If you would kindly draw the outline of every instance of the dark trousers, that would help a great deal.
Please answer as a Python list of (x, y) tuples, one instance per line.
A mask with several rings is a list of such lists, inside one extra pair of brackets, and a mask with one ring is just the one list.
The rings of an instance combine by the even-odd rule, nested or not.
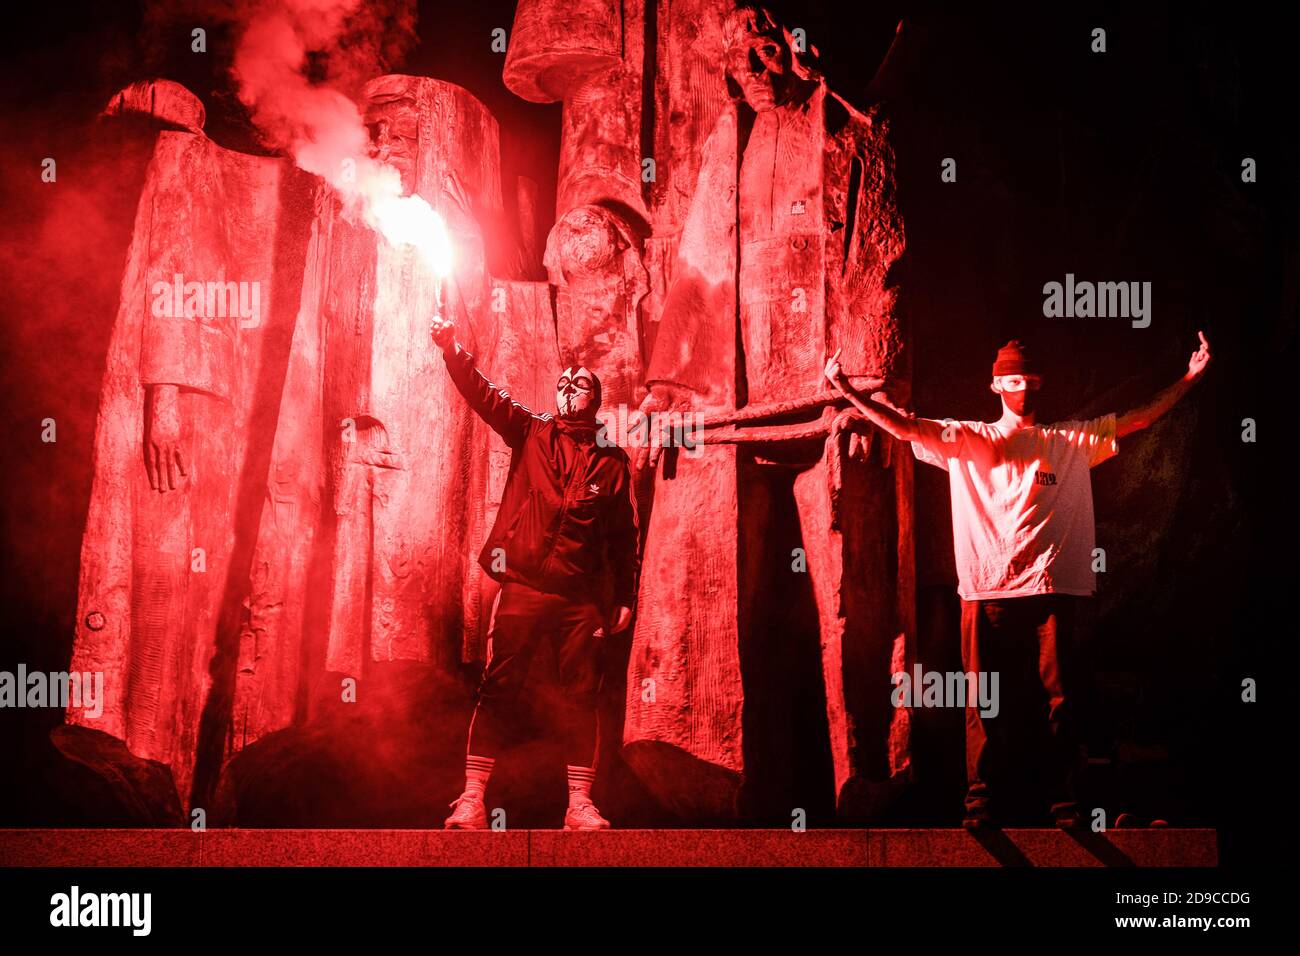
[(534, 654), (543, 640), (552, 643), (558, 664), (558, 693), (554, 695), (555, 720), (567, 763), (577, 766), (593, 766), (597, 728), (597, 694), (600, 686), (599, 655), (601, 639), (595, 632), (605, 624), (599, 608), (593, 603), (538, 591), (518, 583), (505, 583), (502, 588), (491, 633), (491, 656), (480, 683), (478, 700), (470, 729), (469, 754), (495, 758), (502, 746), (510, 742), (517, 701), (527, 681)]
[(1080, 761), (1074, 620), (1078, 597), (1048, 594), (1013, 598), (961, 602), (962, 661), (965, 671), (998, 673), (999, 704), (996, 716), (983, 716), (976, 706), (966, 707), (967, 809), (988, 809), (993, 798), (1001, 804), (1008, 795), (1004, 789), (1012, 777), (1035, 778), (1050, 800), (1053, 813), (1077, 809), (1074, 784)]

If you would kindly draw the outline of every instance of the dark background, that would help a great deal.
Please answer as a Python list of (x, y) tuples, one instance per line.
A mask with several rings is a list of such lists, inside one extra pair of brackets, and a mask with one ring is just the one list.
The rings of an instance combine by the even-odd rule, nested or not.
[[(1043, 420), (1125, 409), (1180, 376), (1203, 328), (1216, 356), (1208, 377), (1164, 422), (1121, 443), (1120, 456), (1093, 472), (1099, 539), (1109, 562), (1086, 622), (1094, 683), (1089, 794), (1109, 810), (1221, 828), (1225, 861), (1250, 860), (1282, 797), (1281, 772), (1291, 758), (1279, 701), (1288, 697), (1284, 599), (1294, 573), (1293, 504), (1286, 494), (1297, 281), (1294, 30), (1269, 9), (1197, 4), (1064, 4), (947, 9), (929, 4), (772, 4), (788, 24), (805, 27), (840, 95), (863, 106), (871, 93), (887, 100), (896, 133), (899, 195), (909, 246), (899, 274), (914, 342), (914, 408), (925, 416), (993, 420), (1000, 410), (987, 386), (993, 351), (1012, 335), (1030, 341), (1049, 366)], [(105, 352), (146, 156), (136, 140), (97, 128), (92, 119), (114, 92), (133, 80), (159, 75), (179, 81), (205, 100), (208, 136), (231, 149), (259, 149), (226, 79), (229, 35), (211, 26), (207, 56), (189, 52), (190, 19), (175, 20), (135, 3), (55, 3), (30, 7), (5, 30), (0, 130), (4, 234), (0, 242), (4, 348), (0, 392), (5, 421), (1, 669), (62, 670), (69, 664), (79, 551), (90, 487), (95, 414)], [(513, 3), (487, 0), (473, 4), (420, 3), (419, 46), (395, 69), (461, 83), (483, 101), (501, 123), (503, 183), (523, 172), (543, 185), (542, 209), (553, 207), (560, 108), (524, 103), (504, 88), (488, 34), (512, 23)], [(919, 651), (927, 669), (960, 669), (946, 475), (917, 464)], [(0, 796), (0, 826), (81, 823), (47, 791), (48, 733), (58, 713), (0, 712), (8, 782)], [(955, 826), (962, 790), (960, 714), (918, 713), (917, 791), (900, 823)], [(1153, 282), (1153, 322), (1143, 330), (1122, 319), (1044, 319), (1041, 287), (1069, 272), (1081, 280)], [(671, 823), (629, 782), (615, 800), (627, 819)], [(1260, 681), (1260, 704), (1242, 704), (1239, 687), (1247, 676)], [(60, 161), (57, 188), (38, 180), (44, 156)], [(57, 419), (58, 443), (40, 443), (40, 421)], [(1108, 53), (1090, 53), (1090, 31), (1106, 28)], [(1259, 442), (1241, 442), (1242, 419), (1258, 421)], [(1241, 183), (1241, 160), (1257, 160), (1258, 182)], [(944, 157), (957, 160), (957, 182), (939, 180)], [(808, 784), (807, 806), (825, 801), (821, 782)]]

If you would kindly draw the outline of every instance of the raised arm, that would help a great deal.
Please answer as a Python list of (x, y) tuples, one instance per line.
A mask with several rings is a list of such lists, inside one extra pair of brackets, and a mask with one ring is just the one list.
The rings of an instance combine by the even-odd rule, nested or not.
[(828, 361), (823, 373), (833, 386), (873, 423), (895, 438), (902, 441), (915, 441), (919, 436), (917, 427), (913, 420), (892, 407), (860, 394), (853, 388), (839, 363), (840, 350), (835, 353)]
[(1211, 359), (1209, 344), (1203, 333), (1198, 331), (1200, 347), (1190, 358), (1186, 374), (1146, 402), (1118, 416), (1116, 422), (1116, 437), (1121, 438), (1150, 426), (1177, 404), (1204, 374)]
[(441, 349), (450, 377), (471, 408), (512, 447), (517, 446), (525, 437), (534, 415), (527, 407), (512, 399), (506, 391), (492, 384), (475, 366), (473, 355), (456, 343), (454, 322), (437, 314), (432, 321), (431, 332), (434, 342)]

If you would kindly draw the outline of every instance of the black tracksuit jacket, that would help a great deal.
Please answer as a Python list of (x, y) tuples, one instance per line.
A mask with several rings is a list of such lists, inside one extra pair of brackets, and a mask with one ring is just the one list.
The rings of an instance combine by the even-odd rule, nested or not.
[(466, 401), (506, 442), (513, 452), (501, 505), (478, 561), (489, 575), (500, 582), (518, 582), (538, 590), (602, 604), (611, 596), (614, 606), (634, 607), (639, 569), (637, 513), (629, 460), (622, 448), (597, 442), (600, 424), (570, 421), (532, 412), (486, 379), (475, 367), (473, 356), (458, 345), (453, 353), (443, 353), (449, 374)]

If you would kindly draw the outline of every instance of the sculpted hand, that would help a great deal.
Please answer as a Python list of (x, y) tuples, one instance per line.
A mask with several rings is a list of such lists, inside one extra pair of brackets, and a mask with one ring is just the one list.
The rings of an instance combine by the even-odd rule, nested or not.
[(635, 472), (639, 474), (647, 466), (652, 470), (656, 467), (663, 450), (660, 444), (652, 440), (658, 424), (658, 415), (669, 410), (673, 404), (673, 396), (667, 387), (662, 385), (653, 385), (638, 409), (643, 418), (640, 427), (643, 440), (639, 441), (632, 463)]
[(178, 488), (187, 473), (180, 444), (179, 387), (174, 385), (154, 385), (149, 387), (146, 400), (144, 446), (145, 462), (151, 488), (161, 493)]
[(845, 409), (837, 414), (832, 423), (831, 434), (835, 436), (842, 432), (848, 432), (848, 443), (847, 454), (850, 459), (857, 461), (866, 461), (870, 452), (872, 440), (872, 427), (868, 420), (854, 409)]
[(456, 205), (463, 216), (467, 217), (471, 215), (472, 204), (469, 196), (455, 172), (451, 170), (444, 178), (443, 191)]
[(610, 629), (610, 634), (617, 634), (623, 632), (627, 628), (630, 623), (632, 615), (631, 608), (624, 606), (620, 606), (617, 609), (616, 619)]

